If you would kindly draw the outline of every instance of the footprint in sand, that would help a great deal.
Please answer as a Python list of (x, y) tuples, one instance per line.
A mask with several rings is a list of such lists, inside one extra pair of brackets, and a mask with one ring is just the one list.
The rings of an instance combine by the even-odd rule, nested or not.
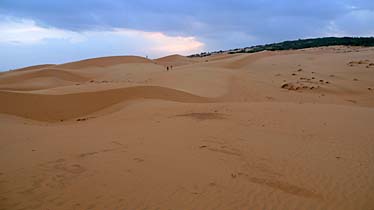
[(292, 194), (292, 195), (304, 197), (309, 198), (321, 199), (322, 197), (323, 196), (311, 190), (283, 181), (275, 179), (269, 179), (257, 177), (252, 177), (249, 175), (244, 173), (238, 172), (240, 173), (232, 173), (231, 176), (233, 178), (241, 177), (246, 179), (250, 182), (256, 184), (262, 185), (268, 187), (278, 190), (282, 191), (285, 193)]
[(84, 168), (79, 164), (72, 164), (70, 165), (59, 165), (55, 168), (74, 174), (79, 174), (84, 172), (85, 170), (86, 172), (85, 168)]
[(137, 161), (138, 162), (144, 162), (145, 160), (141, 158), (134, 158), (133, 160)]
[(214, 120), (225, 119), (225, 115), (220, 113), (215, 112), (211, 113), (212, 112), (209, 112), (205, 113), (192, 113), (176, 115), (176, 117), (187, 117), (192, 118), (198, 120)]

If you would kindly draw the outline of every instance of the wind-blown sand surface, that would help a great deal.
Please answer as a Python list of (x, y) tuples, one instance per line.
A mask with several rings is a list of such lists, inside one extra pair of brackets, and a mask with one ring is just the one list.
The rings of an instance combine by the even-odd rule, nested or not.
[[(201, 58), (188, 58), (176, 55), (154, 60), (132, 56), (105, 57), (58, 65), (41, 65), (0, 74), (0, 210), (33, 209), (65, 210), (82, 209), (202, 209), (374, 209), (374, 48), (329, 47), (294, 51), (262, 52), (253, 54), (217, 55)], [(173, 70), (166, 71), (166, 65), (173, 65)]]

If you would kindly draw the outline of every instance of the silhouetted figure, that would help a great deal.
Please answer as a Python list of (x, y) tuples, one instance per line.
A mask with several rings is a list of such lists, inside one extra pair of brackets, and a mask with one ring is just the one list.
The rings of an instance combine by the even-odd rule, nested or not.
[(166, 67), (167, 71), (169, 71), (169, 66)]

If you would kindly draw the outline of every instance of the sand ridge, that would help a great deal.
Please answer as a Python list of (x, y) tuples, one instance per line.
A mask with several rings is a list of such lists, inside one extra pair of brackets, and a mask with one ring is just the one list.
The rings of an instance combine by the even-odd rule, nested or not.
[(30, 70), (41, 69), (50, 67), (54, 67), (56, 65), (54, 64), (40, 64), (42, 65), (37, 65), (26, 67), (13, 70), (11, 71), (26, 71)]
[(212, 102), (215, 100), (193, 95), (185, 92), (167, 88), (154, 86), (137, 86), (135, 87), (131, 87), (119, 89), (115, 89), (93, 92), (89, 92), (60, 95), (52, 95), (25, 93), (9, 92), (0, 91), (0, 98), (2, 102), (0, 106), (1, 113), (10, 114), (23, 117), (30, 119), (42, 121), (51, 121), (49, 122), (69, 120), (73, 118), (82, 117), (121, 102), (137, 99), (155, 99), (175, 101), (179, 102), (198, 103), (203, 103)]
[(18, 83), (16, 82), (21, 83), (25, 81), (26, 80), (41, 77), (54, 77), (59, 78), (63, 80), (79, 82), (87, 81), (89, 79), (83, 77), (79, 75), (74, 74), (70, 72), (58, 69), (43, 69), (41, 70), (34, 71), (30, 72), (26, 72), (21, 74), (16, 75), (12, 75), (8, 77), (5, 77), (1, 78), (0, 83), (1, 84)]
[(93, 67), (103, 67), (127, 63), (151, 63), (152, 61), (146, 58), (138, 56), (112, 56), (108, 57), (104, 57), (88, 59), (69, 63), (59, 65), (56, 67), (62, 68), (73, 69), (77, 69)]
[(174, 54), (176, 55), (172, 55), (156, 59), (154, 59), (154, 62), (161, 65), (166, 66), (175, 66), (173, 67), (179, 66), (191, 64), (198, 63), (199, 61), (199, 60), (191, 58), (190, 58), (180, 55)]

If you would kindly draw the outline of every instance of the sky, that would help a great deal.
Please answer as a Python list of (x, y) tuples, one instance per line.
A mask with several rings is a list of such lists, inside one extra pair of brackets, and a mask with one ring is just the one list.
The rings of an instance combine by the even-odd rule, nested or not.
[(188, 55), (205, 51), (222, 50), (303, 38), (334, 36), (374, 36), (374, 0), (232, 0), (130, 0), (0, 0), (0, 71), (33, 65), (49, 63), (61, 63), (95, 57), (119, 55), (136, 55), (153, 58), (174, 54)]

